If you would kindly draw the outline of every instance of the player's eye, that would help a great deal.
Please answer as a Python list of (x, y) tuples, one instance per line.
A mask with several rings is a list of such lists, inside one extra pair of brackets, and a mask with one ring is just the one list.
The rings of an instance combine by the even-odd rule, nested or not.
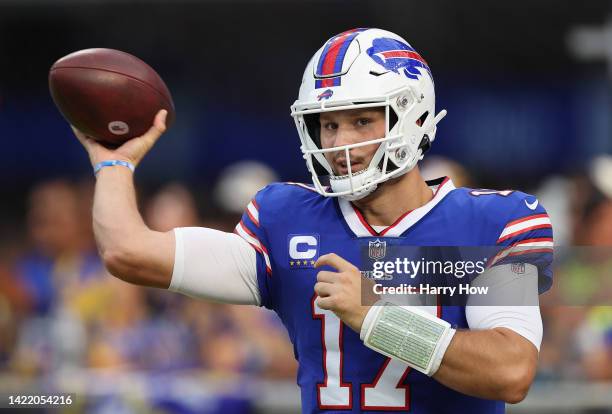
[(360, 126), (366, 126), (368, 125), (373, 121), (369, 118), (359, 118), (357, 121), (357, 125)]
[(322, 125), (323, 129), (330, 130), (336, 130), (338, 126), (338, 124), (333, 122), (322, 122)]

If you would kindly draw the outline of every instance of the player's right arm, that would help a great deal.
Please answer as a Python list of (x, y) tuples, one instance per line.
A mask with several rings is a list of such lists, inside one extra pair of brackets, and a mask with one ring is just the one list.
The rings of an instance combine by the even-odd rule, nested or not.
[[(147, 227), (138, 211), (132, 171), (124, 166), (104, 167), (97, 172), (93, 208), (93, 229), (99, 253), (110, 273), (119, 278), (128, 282), (140, 285), (167, 288), (170, 284), (173, 268), (175, 239), (172, 232), (156, 232)], [(125, 161), (137, 166), (166, 129), (165, 120), (167, 114), (166, 110), (160, 110), (156, 116), (152, 127), (142, 136), (133, 138), (114, 150), (106, 148), (90, 137), (73, 128), (75, 134), (88, 153), (93, 167), (103, 161), (116, 160)]]
[(108, 270), (112, 275), (132, 284), (162, 288), (168, 288), (172, 277), (175, 245), (175, 238), (173, 232), (159, 232), (149, 229), (145, 224), (138, 210), (132, 174), (128, 168), (117, 166), (103, 169), (98, 172), (93, 205), (93, 228), (100, 256)]
[[(93, 208), (93, 228), (99, 253), (111, 275), (133, 284), (163, 288), (210, 300), (230, 303), (259, 304), (260, 299), (257, 284), (257, 262), (255, 250), (244, 240), (236, 234), (226, 233), (204, 228), (182, 228), (167, 232), (156, 232), (147, 227), (138, 210), (132, 170), (123, 166), (113, 166), (100, 169), (97, 174)], [(88, 152), (92, 166), (107, 160), (121, 160), (137, 165), (164, 132), (166, 111), (158, 113), (150, 130), (142, 136), (131, 139), (115, 150), (108, 149), (76, 130), (75, 134)]]

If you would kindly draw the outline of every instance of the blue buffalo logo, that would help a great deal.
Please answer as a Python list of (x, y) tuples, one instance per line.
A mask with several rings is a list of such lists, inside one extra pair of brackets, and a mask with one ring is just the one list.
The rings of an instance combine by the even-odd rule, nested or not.
[(409, 45), (399, 40), (388, 38), (379, 38), (374, 40), (371, 47), (367, 49), (367, 53), (374, 61), (382, 66), (386, 69), (394, 72), (398, 74), (402, 73), (410, 79), (417, 79), (422, 74), (417, 68), (424, 68), (429, 74), (433, 82), (433, 77), (426, 61)]
[(326, 90), (317, 96), (317, 100), (320, 101), (323, 99), (330, 99), (333, 94), (333, 90), (329, 89)]

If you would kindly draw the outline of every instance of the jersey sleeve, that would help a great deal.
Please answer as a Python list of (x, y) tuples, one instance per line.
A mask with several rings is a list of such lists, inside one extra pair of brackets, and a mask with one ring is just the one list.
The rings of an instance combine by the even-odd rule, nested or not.
[(487, 295), (469, 295), (465, 310), (466, 318), (469, 328), (473, 330), (497, 328), (501, 327), (510, 329), (527, 339), (539, 350), (543, 333), (542, 323), (539, 306), (538, 293), (539, 273), (537, 268), (530, 264), (524, 264), (524, 273), (518, 274), (512, 271), (511, 264), (492, 267), (480, 275), (472, 282), (470, 286), (487, 286)]
[(265, 226), (268, 219), (266, 212), (266, 196), (269, 186), (258, 192), (245, 209), (240, 222), (236, 226), (234, 232), (245, 240), (256, 251), (257, 263), (257, 279), (261, 300), (261, 305), (271, 309), (273, 308), (271, 297), (271, 279), (273, 272), (273, 268), (269, 246), (270, 246), (267, 235)]
[(539, 279), (538, 288), (539, 294), (547, 291), (552, 284), (553, 273), (552, 269), (553, 251), (553, 231), (550, 218), (544, 208), (535, 197), (519, 192), (514, 199), (516, 203), (507, 218), (505, 224), (498, 237), (496, 244), (500, 249), (491, 262), (491, 266), (510, 263), (529, 263), (535, 265), (538, 269)]
[(175, 257), (173, 271), (169, 290), (181, 293), (193, 297), (222, 303), (259, 305), (261, 303), (256, 273), (256, 252), (238, 235), (201, 227), (174, 228), (175, 240)]

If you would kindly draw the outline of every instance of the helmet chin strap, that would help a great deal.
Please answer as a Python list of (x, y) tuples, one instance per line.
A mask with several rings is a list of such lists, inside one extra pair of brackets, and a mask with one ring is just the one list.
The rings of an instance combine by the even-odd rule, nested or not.
[(375, 191), (378, 185), (375, 181), (382, 176), (382, 171), (378, 168), (364, 170), (356, 174), (341, 176), (330, 176), (329, 180), (331, 189), (335, 192), (342, 192), (351, 191), (351, 178), (353, 184), (352, 189), (359, 189), (351, 193), (340, 196), (340, 197), (350, 201), (360, 200)]

